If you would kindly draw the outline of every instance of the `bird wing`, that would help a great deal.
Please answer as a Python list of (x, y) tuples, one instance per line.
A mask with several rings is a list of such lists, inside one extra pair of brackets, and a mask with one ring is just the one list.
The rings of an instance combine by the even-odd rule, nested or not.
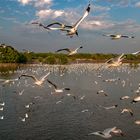
[(131, 54), (136, 55), (140, 54), (140, 51), (138, 51)]
[(57, 88), (57, 86), (49, 80), (47, 78), (48, 83), (52, 85), (52, 87), (53, 85), (56, 90)]
[(117, 128), (115, 127), (111, 128), (108, 128), (103, 131), (104, 134), (109, 134)]
[(126, 54), (122, 53), (121, 55), (117, 57), (118, 61), (122, 61), (124, 59), (124, 55)]
[(64, 24), (57, 22), (53, 22), (55, 23), (52, 23), (46, 26), (49, 27), (55, 25), (63, 26), (62, 25)]
[(50, 72), (49, 72), (41, 78), (41, 81), (43, 81), (47, 78), (45, 77), (48, 77), (49, 74), (50, 76)]
[(60, 49), (55, 52), (65, 51), (70, 52), (71, 52), (71, 50), (67, 48), (63, 49)]
[(90, 9), (90, 4), (89, 4), (84, 14), (73, 26), (75, 28), (77, 28), (82, 21), (87, 17), (89, 13), (91, 8)]
[(32, 75), (23, 74), (19, 76), (19, 78), (24, 77), (29, 77), (36, 81), (37, 81), (37, 78), (36, 77)]
[(113, 58), (112, 58), (108, 60), (104, 63), (108, 63), (109, 64), (113, 62)]
[(48, 30), (52, 30), (43, 24), (39, 22), (33, 22), (30, 24), (36, 24), (43, 27), (44, 28)]
[(116, 35), (110, 34), (103, 34), (103, 36), (112, 37), (116, 37)]

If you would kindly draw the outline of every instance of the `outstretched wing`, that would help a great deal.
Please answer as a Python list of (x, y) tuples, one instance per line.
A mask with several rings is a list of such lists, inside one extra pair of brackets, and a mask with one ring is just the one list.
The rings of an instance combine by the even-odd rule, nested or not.
[(36, 77), (32, 75), (23, 74), (19, 76), (19, 80), (21, 77), (29, 77), (36, 81), (37, 81), (37, 78)]
[(50, 26), (57, 25), (62, 26), (63, 24), (59, 22), (55, 22), (53, 23), (52, 23), (48, 25), (46, 26), (48, 27), (52, 27)]
[(70, 52), (71, 52), (71, 50), (67, 48), (63, 49), (60, 49), (55, 52), (65, 51)]
[(87, 17), (89, 13), (91, 8), (90, 7), (90, 3), (87, 8), (85, 13), (84, 14), (75, 24), (75, 25), (72, 26), (76, 28), (77, 28), (82, 21)]
[(43, 24), (39, 22), (32, 22), (32, 24), (36, 24), (43, 27), (44, 28), (48, 30), (52, 30)]
[(57, 86), (49, 80), (47, 78), (48, 83), (52, 85), (52, 87), (53, 85), (56, 90), (57, 88)]
[(49, 76), (51, 72), (48, 72), (46, 75), (41, 78), (41, 81), (44, 81), (48, 76), (48, 74)]

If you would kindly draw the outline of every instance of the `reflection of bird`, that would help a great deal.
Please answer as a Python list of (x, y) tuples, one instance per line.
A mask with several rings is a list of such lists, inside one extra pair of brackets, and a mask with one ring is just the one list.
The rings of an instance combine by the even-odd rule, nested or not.
[(57, 85), (53, 83), (49, 80), (47, 78), (48, 83), (52, 85), (54, 88), (55, 92), (60, 93), (64, 91), (65, 90), (70, 90), (70, 88), (61, 88), (61, 89), (57, 87)]
[(103, 34), (103, 36), (111, 37), (112, 40), (116, 40), (122, 38), (134, 38), (134, 36), (130, 36), (118, 34)]
[(64, 49), (60, 49), (55, 52), (66, 51), (67, 51), (69, 56), (76, 54), (79, 49), (84, 48), (81, 46), (75, 49), (76, 50), (71, 50), (67, 48)]
[(32, 78), (35, 82), (36, 85), (41, 86), (48, 76), (49, 74), (50, 76), (50, 72), (49, 72), (39, 80), (33, 75), (23, 74), (19, 76), (19, 78), (24, 77), (28, 77)]
[(129, 114), (132, 116), (133, 116), (133, 112), (132, 109), (128, 108), (124, 108), (121, 112), (121, 114), (125, 112), (131, 113)]
[(116, 67), (121, 65), (122, 64), (122, 60), (126, 57), (125, 56), (123, 52), (122, 54), (115, 58), (112, 58), (107, 61), (106, 64), (108, 64), (108, 67)]
[(117, 128), (116, 127), (110, 128), (103, 130), (105, 131), (101, 131), (93, 132), (87, 135), (97, 135), (102, 137), (106, 139), (109, 138), (111, 138), (112, 137), (111, 132), (115, 131)]
[(19, 80), (19, 78), (15, 78), (17, 79), (0, 79), (0, 83), (1, 81), (3, 85), (10, 84), (10, 83), (14, 83), (14, 82)]
[(66, 31), (68, 36), (73, 37), (73, 35), (77, 34), (75, 35), (79, 36), (78, 35), (77, 29), (80, 24), (88, 15), (90, 11), (90, 4), (89, 4), (84, 14), (74, 25), (70, 26), (57, 22), (47, 25), (49, 26), (46, 26), (52, 30), (55, 29), (57, 29), (50, 26), (56, 25), (54, 24), (60, 25), (60, 28), (56, 28), (61, 30), (64, 31)]

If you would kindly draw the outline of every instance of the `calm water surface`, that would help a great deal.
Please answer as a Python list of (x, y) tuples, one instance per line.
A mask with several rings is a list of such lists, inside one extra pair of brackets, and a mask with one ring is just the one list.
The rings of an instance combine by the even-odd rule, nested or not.
[[(140, 81), (140, 66), (136, 69), (131, 68), (128, 66), (123, 66), (119, 68), (115, 69), (104, 69), (98, 70), (98, 65), (94, 64), (76, 64), (78, 65), (62, 66), (31, 66), (20, 69), (9, 75), (0, 75), (0, 79), (11, 79), (16, 78), (22, 73), (34, 74), (36, 77), (40, 77), (46, 74), (50, 69), (52, 72), (47, 79), (51, 80), (59, 87), (68, 87), (72, 90), (57, 94), (51, 94), (54, 90), (49, 85), (46, 80), (41, 87), (34, 85), (34, 81), (29, 78), (23, 78), (18, 81), (14, 83), (4, 85), (0, 84), (0, 102), (5, 102), (4, 110), (0, 112), (0, 116), (4, 116), (4, 120), (0, 120), (0, 140), (102, 140), (103, 138), (93, 135), (88, 135), (89, 133), (97, 131), (116, 126), (116, 127), (121, 129), (125, 133), (125, 137), (114, 136), (110, 139), (117, 140), (136, 140), (140, 138), (140, 125), (133, 124), (135, 120), (140, 120), (140, 102), (133, 104), (130, 103), (137, 94), (134, 91), (138, 89)], [(132, 118), (129, 113), (120, 114), (123, 108), (130, 108), (134, 111), (134, 115)], [(110, 106), (118, 104), (118, 108), (107, 110), (99, 106)], [(108, 96), (98, 95), (96, 91), (103, 90), (108, 94)], [(120, 100), (120, 96), (121, 97), (127, 95), (131, 97), (131, 98), (127, 100)], [(114, 79), (116, 78), (120, 79), (113, 82), (104, 82), (105, 79)], [(25, 113), (28, 113), (28, 117), (24, 123), (20, 119), (25, 117)], [(25, 105), (32, 103), (29, 108), (25, 108)], [(18, 95), (20, 91), (24, 91), (22, 95)], [(84, 96), (83, 100), (79, 99)], [(66, 95), (71, 93), (71, 96)], [(76, 99), (72, 97), (75, 95)], [(84, 112), (83, 110), (89, 110)]]

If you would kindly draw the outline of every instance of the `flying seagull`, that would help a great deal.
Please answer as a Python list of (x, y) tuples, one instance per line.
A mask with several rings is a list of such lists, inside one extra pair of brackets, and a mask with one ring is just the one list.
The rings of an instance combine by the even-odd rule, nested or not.
[(103, 36), (109, 37), (113, 40), (116, 40), (122, 38), (136, 38), (133, 36), (131, 36), (119, 34), (103, 34)]
[(70, 90), (70, 88), (61, 88), (61, 89), (57, 87), (57, 85), (52, 82), (51, 81), (47, 79), (48, 83), (52, 85), (53, 86), (56, 93), (61, 93), (65, 90)]
[(67, 51), (68, 52), (68, 56), (69, 56), (73, 55), (77, 53), (79, 49), (84, 48), (81, 46), (75, 49), (76, 50), (71, 50), (68, 48), (60, 49), (55, 52), (58, 52), (63, 51)]
[(121, 112), (121, 114), (125, 112), (131, 113), (129, 114), (132, 116), (133, 116), (133, 112), (132, 109), (128, 108), (124, 108)]
[(121, 65), (122, 64), (122, 60), (125, 58), (125, 54), (123, 52), (122, 54), (115, 58), (112, 58), (110, 59), (106, 62), (104, 63), (108, 64), (108, 67), (116, 67)]
[(132, 53), (132, 55), (136, 55), (136, 56), (140, 54), (140, 51), (135, 51), (137, 52)]
[(48, 72), (48, 73), (41, 78), (42, 79), (38, 79), (33, 75), (23, 74), (19, 76), (19, 78), (23, 77), (27, 77), (32, 78), (35, 82), (36, 85), (41, 86), (48, 76), (49, 74), (50, 76), (50, 72)]
[(114, 128), (108, 128), (103, 131), (99, 131), (90, 133), (87, 135), (96, 135), (101, 137), (107, 139), (112, 137), (112, 133), (110, 133), (118, 129), (116, 128), (118, 127), (112, 127)]
[(51, 30), (55, 29), (57, 29), (52, 27), (50, 26), (56, 25), (56, 24), (60, 26), (61, 27), (57, 28), (58, 30), (66, 31), (68, 33), (65, 35), (72, 37), (74, 37), (72, 36), (76, 34), (78, 37), (78, 30), (77, 32), (78, 27), (83, 20), (87, 17), (89, 13), (91, 8), (90, 7), (90, 3), (86, 9), (86, 10), (84, 14), (75, 24), (71, 26), (63, 24), (58, 22), (52, 23), (47, 26), (47, 28), (50, 28)]

